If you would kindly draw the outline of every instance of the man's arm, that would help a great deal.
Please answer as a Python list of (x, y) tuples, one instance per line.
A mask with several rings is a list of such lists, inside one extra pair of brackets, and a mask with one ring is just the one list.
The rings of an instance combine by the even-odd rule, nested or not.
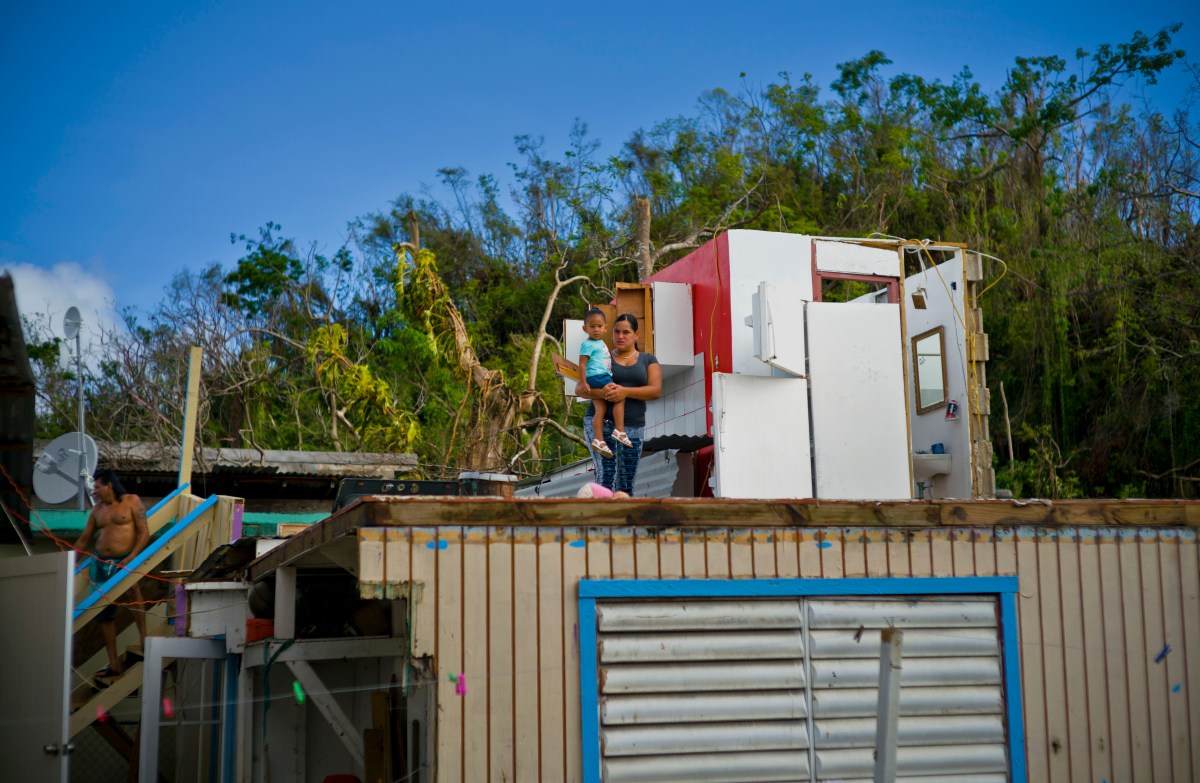
[(130, 499), (136, 536), (134, 546), (129, 555), (122, 561), (122, 565), (126, 565), (131, 561), (147, 547), (150, 539), (145, 507), (139, 496), (131, 495)]

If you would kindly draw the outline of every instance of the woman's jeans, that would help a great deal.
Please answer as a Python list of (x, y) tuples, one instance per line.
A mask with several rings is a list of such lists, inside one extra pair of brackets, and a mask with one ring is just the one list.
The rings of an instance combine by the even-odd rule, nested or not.
[[(616, 424), (610, 419), (605, 419), (603, 426), (604, 439), (614, 454), (613, 459), (605, 459), (591, 449), (591, 453), (595, 466), (597, 482), (607, 488), (617, 491), (624, 491), (632, 496), (643, 444), (644, 426), (627, 426), (625, 431), (633, 445), (632, 448), (624, 446), (610, 436)], [(584, 416), (584, 434), (589, 443), (594, 439), (593, 416)]]

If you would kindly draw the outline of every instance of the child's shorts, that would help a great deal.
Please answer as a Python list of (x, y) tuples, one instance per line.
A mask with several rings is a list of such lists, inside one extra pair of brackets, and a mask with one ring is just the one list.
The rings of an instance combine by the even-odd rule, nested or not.
[(605, 373), (596, 375), (588, 374), (586, 380), (589, 387), (596, 388), (601, 388), (614, 381), (611, 374)]

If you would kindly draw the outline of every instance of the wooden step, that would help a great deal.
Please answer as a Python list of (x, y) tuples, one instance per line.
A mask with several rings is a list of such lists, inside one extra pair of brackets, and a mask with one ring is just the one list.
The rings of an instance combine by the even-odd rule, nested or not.
[(107, 713), (117, 704), (129, 696), (141, 686), (143, 677), (143, 663), (140, 661), (126, 668), (122, 674), (113, 678), (103, 678), (108, 682), (108, 686), (94, 695), (82, 706), (71, 714), (69, 722), (69, 735), (72, 739), (97, 719), (97, 710)]

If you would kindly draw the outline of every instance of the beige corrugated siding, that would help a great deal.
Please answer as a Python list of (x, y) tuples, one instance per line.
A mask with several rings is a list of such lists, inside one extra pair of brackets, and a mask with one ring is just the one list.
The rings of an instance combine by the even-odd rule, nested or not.
[[(361, 592), (366, 597), (412, 596), (413, 655), (432, 657), (438, 677), (437, 781), (577, 781), (581, 779), (576, 586), (580, 578), (806, 578), (1017, 575), (1027, 761), (1031, 780), (1144, 780), (1185, 782), (1200, 779), (1200, 570), (1196, 530), (1173, 528), (835, 528), (831, 529), (472, 527), (359, 528)], [(447, 676), (465, 674), (468, 694), (456, 696)]]

